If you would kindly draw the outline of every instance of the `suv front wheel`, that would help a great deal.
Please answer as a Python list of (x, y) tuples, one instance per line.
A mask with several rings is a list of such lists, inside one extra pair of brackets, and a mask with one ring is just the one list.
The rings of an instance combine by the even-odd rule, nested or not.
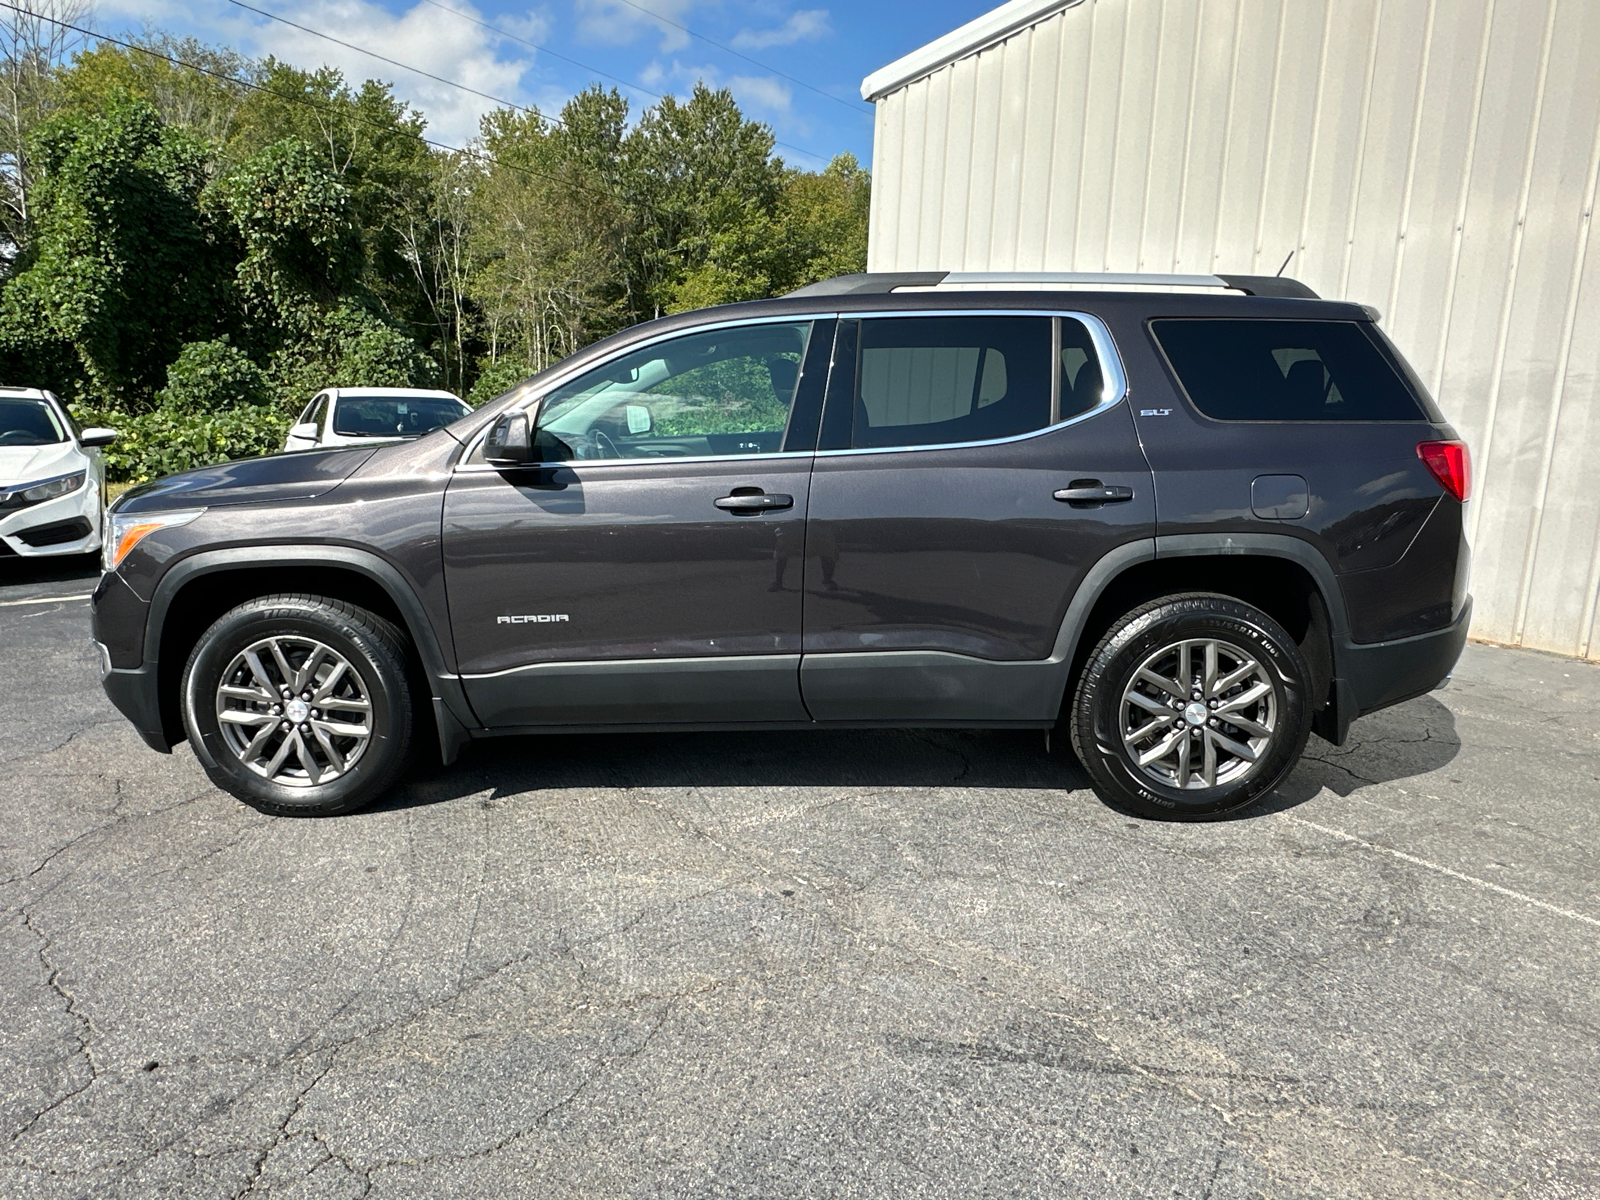
[(1292, 637), (1269, 615), (1236, 599), (1217, 594), (1195, 593), (1163, 597), (1133, 610), (1116, 623), (1089, 655), (1066, 716), (1075, 753), (1106, 798), (1144, 816), (1203, 820), (1246, 806), (1279, 784), (1297, 762), (1307, 740), (1311, 718), (1306, 661)]
[(225, 614), (204, 633), (190, 655), (182, 679), (183, 716), (191, 746), (214, 784), (263, 812), (278, 815), (318, 816), (349, 812), (377, 797), (393, 783), (407, 759), (413, 720), (403, 635), (391, 622), (346, 602), (308, 595), (275, 595), (248, 601)]

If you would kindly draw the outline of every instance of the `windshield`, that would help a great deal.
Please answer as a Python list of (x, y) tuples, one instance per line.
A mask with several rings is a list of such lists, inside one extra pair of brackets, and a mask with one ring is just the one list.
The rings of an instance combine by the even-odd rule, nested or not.
[(340, 395), (334, 417), (334, 433), (355, 437), (418, 437), (459, 419), (470, 411), (464, 403), (451, 397), (415, 397)]
[(40, 399), (0, 398), (0, 446), (33, 446), (59, 443), (67, 440), (67, 435), (52, 407)]

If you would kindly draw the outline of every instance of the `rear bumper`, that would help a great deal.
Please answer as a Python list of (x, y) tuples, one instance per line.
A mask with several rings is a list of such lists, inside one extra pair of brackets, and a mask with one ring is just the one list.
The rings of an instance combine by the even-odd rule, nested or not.
[(1408, 638), (1374, 644), (1345, 644), (1339, 647), (1330, 703), (1317, 717), (1314, 728), (1319, 735), (1336, 744), (1343, 744), (1351, 720), (1430, 692), (1450, 676), (1466, 641), (1472, 613), (1472, 600), (1468, 597), (1455, 621), (1444, 629)]
[(117, 669), (110, 667), (108, 653), (102, 645), (101, 650), (103, 666), (102, 686), (115, 707), (128, 718), (147, 745), (162, 753), (169, 753), (172, 747), (163, 729), (157, 675), (157, 663), (148, 663), (135, 669)]

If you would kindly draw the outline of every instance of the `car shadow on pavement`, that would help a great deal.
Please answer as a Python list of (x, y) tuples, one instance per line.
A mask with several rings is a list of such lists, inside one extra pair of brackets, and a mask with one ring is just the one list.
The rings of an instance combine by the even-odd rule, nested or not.
[(0, 559), (0, 592), (9, 587), (34, 584), (79, 581), (90, 583), (97, 581), (100, 575), (99, 554), (75, 555), (68, 556), (32, 558), (7, 556)]
[[(374, 811), (429, 805), (488, 792), (491, 799), (549, 790), (763, 787), (865, 787), (988, 788), (1072, 791), (1090, 788), (1087, 775), (1067, 753), (1046, 754), (1044, 734), (1031, 731), (903, 730), (853, 730), (731, 733), (545, 735), (487, 739), (472, 743), (453, 767), (418, 771)], [(1248, 819), (1297, 807), (1327, 788), (1339, 795), (1435, 771), (1452, 761), (1461, 748), (1450, 710), (1430, 695), (1360, 720), (1343, 748), (1312, 737), (1302, 760), (1284, 785), (1231, 819)]]
[(1248, 818), (1291, 809), (1308, 801), (1327, 789), (1343, 798), (1371, 786), (1393, 783), (1439, 771), (1455, 759), (1461, 747), (1452, 711), (1431, 693), (1363, 718), (1353, 724), (1346, 744), (1338, 748), (1313, 735), (1299, 764), (1283, 784), (1263, 800), (1237, 815)]
[(542, 735), (486, 739), (471, 743), (453, 767), (422, 772), (388, 798), (379, 808), (431, 804), (491, 790), (495, 797), (562, 789), (785, 787), (960, 787), (1071, 790), (1088, 787), (1087, 778), (1070, 755), (1046, 754), (1045, 735), (1040, 731), (872, 730), (726, 732), (647, 734)]

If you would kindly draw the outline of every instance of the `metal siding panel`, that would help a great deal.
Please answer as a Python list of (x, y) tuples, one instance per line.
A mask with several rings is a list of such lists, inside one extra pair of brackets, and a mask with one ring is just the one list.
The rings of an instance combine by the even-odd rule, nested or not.
[(1088, 104), (1085, 119), (1085, 153), (1080, 175), (1080, 198), (1071, 270), (1105, 270), (1116, 153), (1116, 133), (1121, 96), (1122, 46), (1125, 37), (1128, 5), (1136, 0), (1103, 0), (1093, 6), (1094, 52), (1089, 64)]
[(1122, 46), (1116, 146), (1107, 229), (1107, 244), (1102, 270), (1137, 271), (1144, 223), (1144, 202), (1151, 170), (1151, 132), (1157, 83), (1163, 66), (1162, 21), (1163, 4), (1142, 0), (1128, 5)]
[[(1544, 646), (1565, 639), (1569, 653), (1578, 650), (1582, 579), (1570, 577), (1563, 562), (1582, 539), (1570, 526), (1574, 500), (1584, 506), (1583, 526), (1595, 506), (1592, 484), (1573, 490), (1573, 467), (1592, 467), (1584, 406), (1593, 403), (1592, 388), (1570, 374), (1589, 232), (1600, 153), (1600, 77), (1592, 63), (1564, 53), (1552, 54), (1541, 121), (1533, 188), (1540, 201), (1530, 206), (1525, 227), (1524, 263), (1518, 281), (1538, 280), (1536, 307), (1513, 325), (1506, 361), (1533, 363), (1530, 387), (1543, 387), (1526, 407), (1538, 439), (1532, 458), (1509, 492), (1503, 489), (1495, 497), (1515, 517), (1506, 524), (1523, 528), (1513, 641), (1527, 641), (1530, 612), (1536, 613), (1533, 642)], [(1600, 14), (1593, 5), (1558, 7), (1553, 46), (1600, 43)]]
[(1002, 158), (1000, 152), (1002, 97), (1004, 93), (1008, 42), (978, 56), (976, 60), (971, 138), (972, 148), (965, 208), (966, 221), (960, 260), (963, 270), (974, 262), (980, 270), (992, 261), (993, 232), (997, 222), (1004, 219), (1009, 226), (1015, 205), (1016, 177), (1000, 178)]
[[(1009, 270), (1045, 269), (1058, 112), (1060, 108), (1060, 30), (1048, 25), (1030, 32), (1026, 87), (1027, 98), (1018, 203), (1017, 240)], [(996, 262), (1006, 261), (1003, 253), (996, 252)]]
[[(1545, 281), (1523, 275), (1525, 253), (1533, 266), (1543, 259), (1538, 246), (1527, 244), (1525, 216), (1548, 156), (1539, 154), (1540, 109), (1550, 56), (1554, 52), (1553, 29), (1544, 20), (1530, 20), (1526, 4), (1501, 14), (1511, 27), (1496, 37), (1496, 52), (1503, 43), (1507, 62), (1490, 64), (1489, 94), (1501, 93), (1506, 115), (1486, 111), (1479, 134), (1492, 140), (1475, 162), (1485, 170), (1483, 191), (1477, 193), (1478, 215), (1469, 207), (1467, 234), (1472, 234), (1475, 216), (1485, 224), (1483, 267), (1464, 278), (1490, 282), (1482, 300), (1467, 300), (1469, 324), (1482, 348), (1463, 344), (1461, 357), (1472, 361), (1474, 390), (1464, 405), (1478, 433), (1470, 439), (1477, 453), (1482, 502), (1474, 508), (1472, 532), (1477, 549), (1474, 629), (1479, 635), (1507, 643), (1513, 638), (1529, 497), (1515, 491), (1532, 483), (1526, 459), (1536, 451), (1545, 422), (1539, 395), (1548, 396), (1553, 350), (1546, 350), (1544, 363), (1510, 360), (1514, 331), (1519, 346), (1531, 311), (1549, 307), (1538, 298)], [(1495, 87), (1500, 69), (1509, 72), (1500, 90)], [(1516, 509), (1525, 517), (1517, 529)]]
[(1028, 137), (1028, 120), (1032, 91), (1030, 76), (1033, 37), (1029, 30), (1006, 42), (996, 55), (995, 77), (987, 83), (996, 92), (989, 104), (993, 111), (995, 156), (992, 198), (980, 262), (985, 266), (1005, 264), (1006, 269), (1017, 269), (1022, 206), (1025, 198), (1023, 177)]
[(1194, 89), (1194, 109), (1191, 121), (1174, 271), (1206, 273), (1212, 271), (1222, 180), (1221, 166), (1225, 158), (1231, 101), (1236, 29), (1240, 15), (1239, 0), (1206, 0), (1201, 13), (1198, 71)]
[(1383, 307), (1389, 298), (1399, 240), (1400, 222), (1411, 155), (1418, 86), (1423, 62), (1427, 4), (1417, 0), (1387, 0), (1382, 8), (1373, 67), (1370, 104), (1351, 228), (1353, 240), (1347, 250), (1343, 296)]
[(946, 155), (949, 117), (951, 68), (946, 68), (929, 77), (924, 86), (927, 90), (923, 132), (923, 171), (917, 215), (913, 261), (935, 267), (939, 259), (943, 209), (948, 183)]
[(1187, 0), (1162, 0), (1161, 65), (1154, 83), (1149, 149), (1149, 168), (1146, 173), (1137, 270), (1159, 272), (1171, 270), (1176, 248), (1183, 165), (1187, 142), (1189, 101), (1196, 65), (1200, 6)]
[(1340, 296), (1354, 181), (1359, 169), (1361, 136), (1370, 68), (1370, 52), (1378, 16), (1378, 0), (1335, 0), (1338, 10), (1326, 24), (1330, 39), (1323, 57), (1316, 144), (1308, 168), (1309, 183), (1301, 212), (1306, 235), (1290, 272), (1322, 295)]
[(939, 74), (947, 79), (946, 90), (949, 98), (943, 141), (943, 164), (941, 214), (933, 256), (927, 263), (932, 269), (956, 269), (965, 260), (970, 194), (973, 186), (976, 130), (974, 119), (977, 101), (978, 69), (982, 55), (959, 61)]
[(1409, 209), (1405, 212), (1404, 251), (1385, 310), (1389, 330), (1431, 390), (1438, 391), (1439, 366), (1449, 315), (1447, 298), (1453, 281), (1458, 211), (1472, 156), (1463, 150), (1475, 142), (1485, 37), (1484, 6), (1475, 3), (1437, 5), (1426, 86), (1423, 94)]
[(1045, 270), (1076, 270), (1075, 251), (1078, 215), (1082, 202), (1082, 169), (1092, 139), (1088, 129), (1090, 65), (1096, 51), (1097, 5), (1086, 5), (1068, 10), (1055, 22), (1059, 28), (1061, 69), (1058, 93), (1060, 108), (1056, 124), (1056, 154), (1051, 176)]
[(1267, 152), (1275, 112), (1273, 86), (1280, 43), (1282, 6), (1279, 0), (1241, 0), (1238, 40), (1234, 51), (1234, 75), (1229, 113), (1229, 133), (1219, 186), (1219, 208), (1210, 262), (1206, 270), (1249, 272), (1253, 267)]
[(902, 90), (875, 103), (874, 149), (871, 165), (873, 188), (870, 196), (868, 270), (891, 270), (901, 225), (898, 206), (906, 185), (903, 149), (906, 124), (903, 114), (908, 93)]
[(1309, 168), (1316, 111), (1318, 69), (1322, 58), (1326, 3), (1309, 2), (1285, 2), (1273, 84), (1271, 126), (1254, 234), (1253, 272), (1267, 274), (1276, 273), (1299, 244), (1302, 203)]

